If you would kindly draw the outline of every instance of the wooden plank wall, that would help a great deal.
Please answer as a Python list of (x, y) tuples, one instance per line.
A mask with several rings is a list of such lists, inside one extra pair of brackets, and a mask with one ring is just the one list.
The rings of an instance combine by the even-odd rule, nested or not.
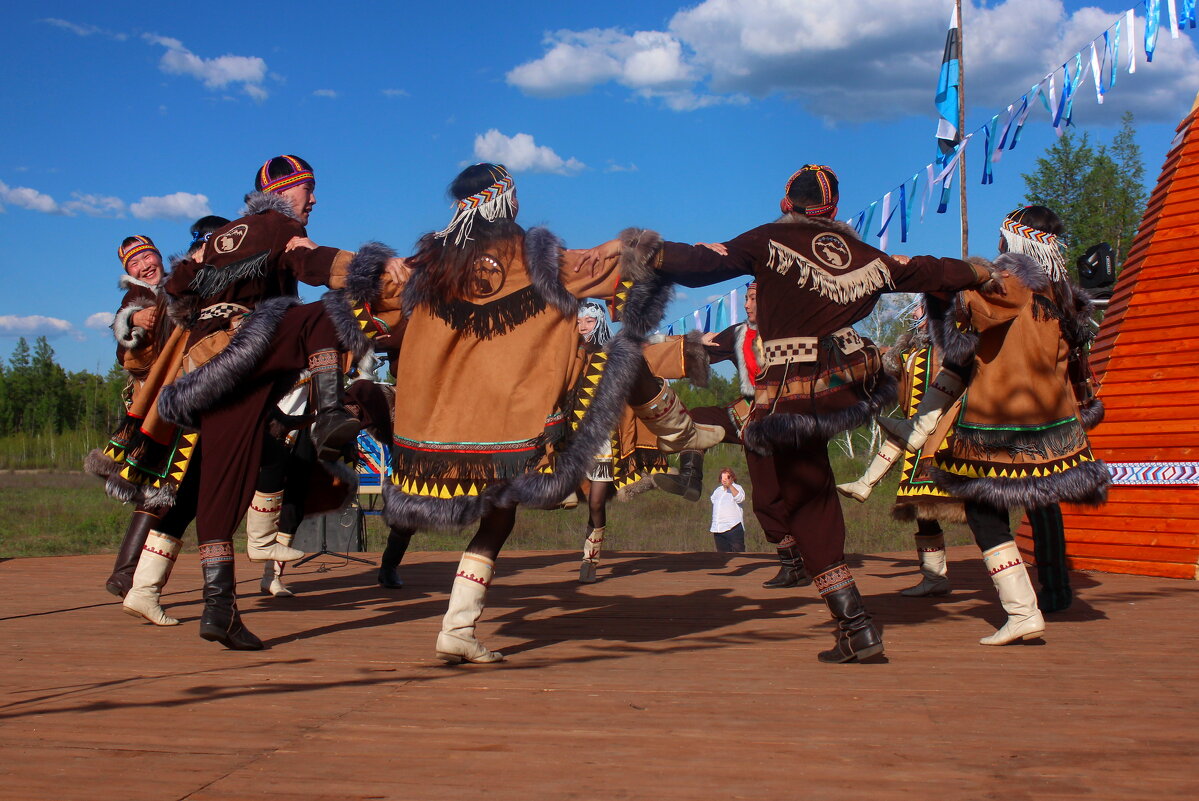
[[(1092, 365), (1102, 384), (1100, 392), (1106, 408), (1105, 421), (1090, 434), (1095, 456), (1109, 462), (1146, 462), (1199, 461), (1199, 124), (1191, 125), (1199, 116), (1194, 110), (1179, 127), (1180, 137), (1170, 152), (1120, 276), (1092, 352)], [(1106, 506), (1097, 509), (1063, 506), (1068, 552), (1072, 568), (1194, 579), (1199, 577), (1199, 486), (1112, 486)], [(1032, 538), (1026, 520), (1018, 531), (1017, 542), (1031, 561)]]

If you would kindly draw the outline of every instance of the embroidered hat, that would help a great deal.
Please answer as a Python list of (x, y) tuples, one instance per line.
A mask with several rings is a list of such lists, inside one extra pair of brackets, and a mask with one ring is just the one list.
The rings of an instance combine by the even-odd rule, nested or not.
[[(263, 164), (256, 176), (255, 185), (258, 191), (277, 194), (293, 186), (305, 183), (315, 184), (315, 178), (310, 166), (300, 158), (292, 155), (281, 155), (269, 160)], [(275, 172), (282, 172), (278, 177), (271, 178), (272, 166)]]
[(127, 268), (129, 260), (140, 253), (151, 251), (158, 253), (161, 259), (161, 253), (150, 238), (144, 235), (135, 235), (128, 238), (127, 243), (118, 247), (118, 257), (120, 258), (123, 268)]
[[(780, 208), (783, 213), (797, 212), (810, 217), (835, 217), (839, 197), (837, 176), (830, 167), (818, 165), (804, 165), (801, 169), (794, 173), (787, 182), (783, 197), (780, 201)], [(805, 189), (813, 190), (818, 188), (821, 199), (820, 203), (797, 209), (790, 197), (791, 189), (798, 180)], [(813, 196), (814, 192), (808, 192), (808, 196)]]

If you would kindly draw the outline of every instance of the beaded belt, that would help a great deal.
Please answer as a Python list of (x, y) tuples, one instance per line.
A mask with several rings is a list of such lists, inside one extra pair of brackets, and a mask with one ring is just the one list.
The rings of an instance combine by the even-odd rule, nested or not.
[(200, 313), (199, 320), (234, 317), (236, 315), (249, 313), (250, 310), (246, 307), (232, 303), (219, 303), (204, 308)]
[(842, 353), (847, 355), (858, 351), (865, 347), (865, 340), (851, 327), (846, 327), (824, 337), (796, 337), (782, 338), (765, 341), (763, 345), (764, 353), (764, 369), (775, 365), (793, 363), (808, 363), (817, 361), (822, 340), (837, 347)]

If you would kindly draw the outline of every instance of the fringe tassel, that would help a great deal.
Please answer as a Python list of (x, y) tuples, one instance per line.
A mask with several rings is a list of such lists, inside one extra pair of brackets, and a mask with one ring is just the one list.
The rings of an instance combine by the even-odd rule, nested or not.
[(1087, 446), (1087, 438), (1078, 419), (1072, 418), (1069, 422), (1039, 430), (997, 430), (973, 428), (959, 424), (954, 431), (954, 455), (962, 459), (982, 461), (988, 460), (994, 453), (1003, 453), (1013, 457), (1033, 457), (1043, 459), (1057, 459), (1073, 454)]
[(266, 250), (241, 261), (222, 267), (206, 265), (198, 270), (188, 287), (201, 297), (207, 298), (221, 293), (234, 283), (261, 278), (267, 274), (267, 264), (271, 251)]
[(546, 304), (533, 287), (529, 286), (506, 297), (486, 304), (476, 304), (460, 300), (447, 303), (432, 304), (430, 308), (434, 315), (441, 319), (454, 329), (483, 340), (504, 334), (545, 310)]
[(799, 253), (771, 239), (769, 243), (770, 256), (767, 266), (785, 275), (793, 268), (797, 268), (799, 285), (809, 287), (822, 296), (840, 305), (846, 305), (880, 289), (894, 286), (890, 273), (881, 259), (876, 259), (860, 268), (836, 275), (829, 273)]

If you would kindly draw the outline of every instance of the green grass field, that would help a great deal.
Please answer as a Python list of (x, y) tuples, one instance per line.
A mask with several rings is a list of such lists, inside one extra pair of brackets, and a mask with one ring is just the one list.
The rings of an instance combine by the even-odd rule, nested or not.
[[(46, 556), (108, 552), (117, 549), (132, 509), (105, 497), (100, 480), (78, 472), (0, 472), (0, 557)], [(705, 494), (696, 504), (656, 491), (644, 493), (627, 502), (614, 501), (609, 505), (606, 549), (638, 551), (700, 551), (714, 549), (709, 530), (711, 508), (706, 495), (717, 485), (719, 470), (728, 465), (739, 475), (739, 482), (752, 494), (742, 449), (721, 444), (709, 452), (705, 463)], [(848, 533), (847, 552), (870, 553), (911, 549), (913, 524), (893, 521), (890, 512), (899, 473), (891, 473), (866, 504), (843, 500)], [(526, 550), (569, 550), (581, 547), (587, 519), (585, 504), (574, 509), (555, 511), (521, 510), (508, 548)], [(472, 532), (421, 532), (413, 542), (413, 550), (460, 550)], [(746, 502), (747, 549), (754, 553), (772, 551)], [(835, 445), (830, 449), (839, 482), (858, 476), (863, 460), (850, 460)], [(387, 531), (378, 517), (368, 517), (368, 550), (381, 551)], [(972, 541), (964, 526), (949, 526), (946, 533), (950, 544), (965, 544)], [(185, 537), (185, 548), (194, 550), (194, 535)]]

